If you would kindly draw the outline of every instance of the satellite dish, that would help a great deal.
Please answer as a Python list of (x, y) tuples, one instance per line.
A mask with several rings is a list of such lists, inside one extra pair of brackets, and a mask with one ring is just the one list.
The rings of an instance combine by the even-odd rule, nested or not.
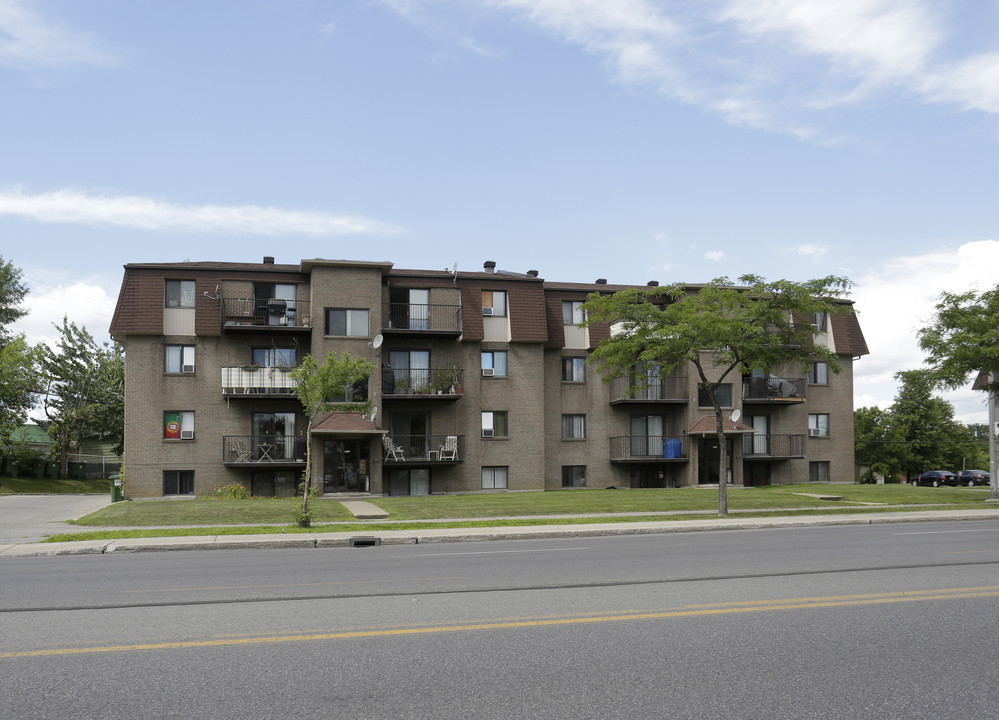
[(737, 408), (733, 412), (730, 418), (733, 423), (738, 422), (741, 417), (741, 410)]
[(378, 409), (376, 405), (372, 410), (371, 416), (370, 419), (372, 423), (375, 423), (377, 417), (378, 411)]
[(378, 349), (383, 343), (384, 339), (382, 334), (377, 334), (372, 340), (370, 344), (373, 348)]

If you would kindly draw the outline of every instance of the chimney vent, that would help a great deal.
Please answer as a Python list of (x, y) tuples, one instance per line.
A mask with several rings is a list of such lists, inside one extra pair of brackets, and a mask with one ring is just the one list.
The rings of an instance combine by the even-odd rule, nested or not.
[(263, 264), (269, 264), (273, 265), (275, 262), (275, 258), (272, 256), (264, 256), (263, 259)]
[(654, 280), (647, 282), (647, 287), (657, 287), (659, 286), (659, 282)]
[(596, 284), (601, 285), (606, 285), (607, 283), (607, 279), (605, 278), (599, 278), (596, 280)]
[(483, 265), (485, 272), (490, 273), (495, 272), (496, 262), (491, 260), (487, 261)]
[(532, 269), (527, 271), (528, 276), (537, 277), (539, 276), (539, 271), (535, 269)]

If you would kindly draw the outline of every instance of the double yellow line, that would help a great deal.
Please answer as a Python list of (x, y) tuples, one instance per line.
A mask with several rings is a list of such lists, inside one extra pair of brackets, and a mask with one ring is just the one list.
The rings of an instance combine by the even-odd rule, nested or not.
[(444, 633), (463, 632), (659, 619), (853, 606), (995, 597), (999, 597), (999, 586), (925, 590), (894, 593), (879, 593), (689, 605), (681, 609), (657, 611), (633, 611), (621, 613), (531, 618), (449, 625), (356, 630), (335, 632), (232, 638), (192, 641), (51, 649), (0, 653), (0, 659), (178, 649), (366, 638), (392, 637)]

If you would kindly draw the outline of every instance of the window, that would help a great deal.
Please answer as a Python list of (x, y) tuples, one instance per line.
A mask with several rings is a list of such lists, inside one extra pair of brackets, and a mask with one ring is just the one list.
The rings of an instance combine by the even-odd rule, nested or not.
[(364, 378), (332, 394), (327, 398), (329, 402), (335, 403), (348, 402), (352, 403), (357, 402), (365, 402), (368, 398), (368, 378)]
[(165, 373), (182, 373), (193, 374), (195, 371), (195, 347), (190, 345), (167, 345), (165, 348)]
[(562, 382), (585, 382), (585, 358), (579, 357), (564, 357), (562, 360)]
[(582, 307), (584, 301), (562, 301), (563, 325), (579, 325), (585, 321), (585, 312)]
[(296, 363), (296, 348), (275, 348), (254, 348), (252, 351), (252, 363), (261, 367), (274, 368), (272, 367), (286, 368), (295, 367)]
[(830, 463), (827, 461), (814, 461), (809, 463), (809, 482), (829, 482), (829, 471)]
[(815, 362), (810, 367), (808, 374), (808, 384), (828, 384), (828, 365), (824, 362)]
[(586, 416), (583, 414), (564, 414), (562, 417), (562, 435), (563, 439), (580, 440), (585, 439), (585, 422)]
[(482, 301), (482, 314), (485, 316), (505, 316), (507, 313), (506, 309), (507, 303), (507, 295), (506, 291), (482, 291), (481, 295)]
[(295, 435), (295, 412), (263, 412), (251, 414), (252, 444), (252, 460), (259, 461), (305, 458), (305, 440)]
[(586, 487), (586, 466), (562, 466), (562, 487)]
[(504, 466), (495, 466), (491, 467), (482, 467), (482, 489), (508, 489), (508, 468)]
[(825, 437), (829, 436), (829, 414), (809, 414), (809, 436)]
[(391, 392), (399, 394), (409, 394), (429, 390), (432, 384), (430, 358), (430, 352), (426, 350), (391, 350), (389, 354), (389, 365), (392, 370), (392, 377), (389, 384), (393, 387)]
[(481, 417), (482, 437), (486, 438), (497, 437), (508, 437), (508, 417), (506, 411), (484, 411)]
[(194, 470), (179, 471), (175, 470), (163, 471), (163, 495), (194, 495)]
[(389, 289), (390, 305), (389, 312), (390, 316), (389, 321), (391, 328), (420, 330), (430, 330), (430, 289), (393, 288)]
[(816, 332), (826, 332), (827, 317), (827, 313), (825, 312), (810, 313), (810, 323)]
[(369, 311), (365, 309), (343, 309), (327, 308), (326, 313), (326, 336), (366, 337), (369, 335)]
[(195, 282), (192, 280), (167, 280), (165, 288), (165, 307), (170, 308), (195, 308)]
[[(718, 386), (715, 391), (716, 396), (721, 407), (732, 407), (732, 385), (729, 383), (725, 383)], [(708, 392), (702, 386), (698, 386), (698, 407), (711, 407), (712, 405)]]
[(194, 411), (168, 411), (164, 413), (164, 439), (189, 440), (194, 440)]
[(503, 377), (507, 376), (507, 351), (483, 351), (481, 354), (481, 365), (484, 376), (492, 376)]

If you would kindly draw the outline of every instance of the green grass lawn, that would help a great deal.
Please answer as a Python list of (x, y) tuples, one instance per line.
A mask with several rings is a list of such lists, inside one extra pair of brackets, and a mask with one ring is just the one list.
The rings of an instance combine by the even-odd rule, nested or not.
[(110, 484), (108, 479), (82, 480), (58, 479), (41, 479), (20, 477), (16, 478), (2, 477), (0, 481), (0, 495), (15, 494), (106, 494), (110, 495)]
[[(110, 527), (135, 526), (189, 526), (196, 525), (219, 526), (247, 524), (292, 524), (303, 503), (301, 498), (251, 498), (240, 500), (229, 500), (210, 498), (188, 499), (178, 499), (130, 501), (115, 503), (72, 523), (80, 525)], [(315, 523), (354, 521), (354, 517), (342, 504), (334, 500), (314, 499), (308, 504)]]

